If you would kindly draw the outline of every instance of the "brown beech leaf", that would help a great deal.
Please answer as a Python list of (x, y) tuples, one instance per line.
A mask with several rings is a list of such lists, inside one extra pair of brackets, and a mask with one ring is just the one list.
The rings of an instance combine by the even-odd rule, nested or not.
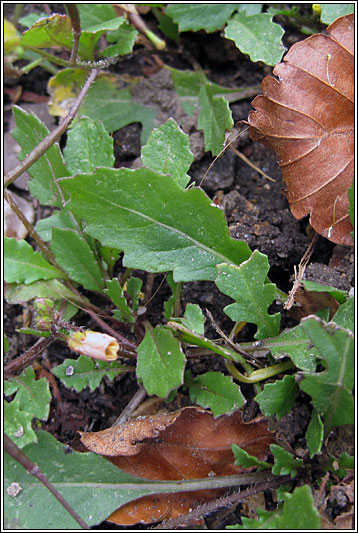
[(310, 214), (310, 223), (317, 232), (335, 243), (349, 245), (354, 244), (351, 235), (352, 228), (348, 212), (349, 203), (347, 191), (352, 186), (354, 167), (354, 14), (336, 19), (327, 29), (327, 35), (316, 34), (292, 46), (282, 62), (275, 66), (273, 72), (278, 79), (268, 76), (261, 83), (263, 94), (258, 96), (251, 102), (256, 111), (249, 112), (250, 138), (261, 142), (276, 152), (287, 189), (287, 196), (292, 214), (298, 219)]
[[(269, 445), (274, 442), (274, 435), (268, 431), (267, 424), (263, 419), (256, 419), (248, 423), (243, 422), (241, 411), (215, 418), (209, 412), (197, 407), (186, 407), (173, 413), (153, 415), (130, 420), (120, 426), (94, 433), (81, 433), (81, 440), (87, 449), (106, 456), (123, 471), (142, 478), (154, 480), (178, 480), (239, 474), (244, 469), (234, 466), (234, 457), (232, 451), (232, 443), (244, 448), (249, 454), (262, 459), (266, 458)], [(139, 522), (150, 522), (177, 517), (188, 512), (192, 508), (222, 494), (223, 489), (146, 496), (126, 504), (113, 513), (108, 519), (118, 524), (130, 525)]]

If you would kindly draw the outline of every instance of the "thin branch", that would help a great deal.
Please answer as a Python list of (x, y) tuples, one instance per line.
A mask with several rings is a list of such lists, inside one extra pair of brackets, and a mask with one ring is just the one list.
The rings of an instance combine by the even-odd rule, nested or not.
[(243, 161), (261, 175), (272, 182), (276, 181), (268, 175), (257, 166), (253, 163), (241, 152), (234, 147), (230, 145), (230, 149)]
[(294, 269), (295, 275), (295, 280), (292, 288), (289, 293), (289, 297), (284, 305), (284, 309), (289, 310), (292, 306), (294, 302), (294, 298), (297, 291), (301, 283), (305, 270), (313, 252), (315, 246), (318, 239), (318, 234), (316, 233), (312, 239), (312, 240), (304, 254), (298, 266), (298, 273), (295, 265)]
[(67, 501), (57, 490), (53, 485), (41, 471), (37, 465), (33, 463), (21, 449), (5, 434), (4, 437), (4, 446), (5, 452), (9, 454), (12, 458), (18, 462), (33, 476), (46, 486), (46, 487), (81, 527), (83, 529), (91, 529), (82, 519), (70, 505)]
[(22, 223), (26, 228), (29, 234), (36, 242), (39, 248), (42, 252), (46, 258), (52, 265), (60, 270), (65, 274), (66, 278), (68, 277), (67, 273), (58, 265), (53, 254), (49, 249), (38, 233), (36, 231), (31, 223), (27, 219), (20, 208), (18, 206), (16, 202), (8, 191), (4, 189), (4, 197), (7, 202), (16, 215)]
[(40, 354), (54, 342), (53, 336), (44, 338), (40, 338), (32, 347), (27, 350), (20, 356), (15, 359), (9, 363), (4, 367), (4, 377), (9, 378), (14, 375), (22, 371), (26, 367), (30, 365)]
[(120, 415), (111, 426), (118, 426), (125, 422), (129, 418), (131, 414), (143, 401), (147, 394), (146, 390), (144, 389), (143, 385), (141, 385), (129, 402)]
[(58, 127), (56, 128), (37, 145), (19, 165), (5, 175), (5, 182), (4, 184), (5, 188), (15, 181), (18, 177), (41, 157), (61, 136), (67, 129), (73, 120), (89, 89), (96, 77), (100, 69), (94, 69), (93, 68), (72, 108)]
[(286, 476), (281, 476), (275, 479), (272, 478), (263, 483), (253, 485), (247, 489), (235, 493), (230, 495), (199, 506), (189, 513), (170, 520), (165, 521), (151, 529), (174, 529), (181, 525), (198, 519), (207, 514), (217, 510), (222, 507), (228, 506), (241, 501), (251, 496), (269, 489), (276, 488), (285, 482), (292, 481), (291, 477), (288, 475)]
[(73, 45), (71, 53), (70, 64), (72, 67), (75, 66), (78, 52), (79, 41), (81, 34), (80, 15), (76, 4), (68, 4), (64, 4), (64, 5), (68, 15), (71, 21), (73, 36), (74, 37), (73, 41)]

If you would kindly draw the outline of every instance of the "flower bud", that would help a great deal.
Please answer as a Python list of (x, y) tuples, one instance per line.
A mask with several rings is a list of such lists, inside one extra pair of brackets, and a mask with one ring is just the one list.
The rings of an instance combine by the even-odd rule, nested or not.
[(119, 347), (117, 340), (112, 336), (102, 333), (88, 330), (86, 331), (80, 331), (72, 332), (70, 337), (67, 342), (68, 346), (72, 350), (96, 359), (110, 361), (116, 360)]
[(54, 321), (54, 302), (47, 298), (37, 298), (34, 302), (33, 306), (36, 314), (35, 321), (35, 326), (40, 330), (49, 331)]

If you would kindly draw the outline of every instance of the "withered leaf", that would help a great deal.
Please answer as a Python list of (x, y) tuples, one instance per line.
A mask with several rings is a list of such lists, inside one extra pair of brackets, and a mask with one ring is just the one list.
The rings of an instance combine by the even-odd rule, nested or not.
[[(256, 419), (248, 423), (243, 422), (241, 411), (216, 418), (209, 412), (197, 407), (187, 407), (172, 413), (155, 415), (134, 419), (119, 426), (95, 433), (81, 433), (81, 439), (87, 449), (106, 456), (123, 471), (142, 478), (156, 480), (177, 480), (201, 478), (209, 476), (221, 476), (242, 473), (242, 468), (234, 466), (234, 459), (232, 451), (232, 443), (236, 444), (245, 449), (248, 453), (265, 460), (269, 446), (274, 440), (274, 435), (268, 431), (267, 424), (263, 419)], [(177, 517), (199, 504), (203, 503), (221, 494), (222, 490), (213, 490), (147, 496), (129, 503), (115, 511), (108, 519), (114, 522), (127, 525), (139, 522), (148, 522)], [(131, 443), (123, 446), (124, 442)]]
[(83, 444), (90, 450), (101, 455), (114, 456), (122, 455), (127, 456), (138, 454), (144, 445), (143, 441), (158, 436), (160, 432), (173, 423), (180, 414), (180, 410), (176, 412), (156, 415), (139, 417), (135, 419), (127, 421), (120, 426), (115, 426), (98, 432), (88, 433), (79, 431)]
[(354, 244), (351, 235), (352, 228), (348, 212), (349, 203), (347, 190), (352, 186), (354, 167), (354, 14), (338, 18), (327, 29), (327, 35), (316, 34), (292, 46), (284, 58), (273, 70), (278, 79), (268, 76), (262, 82), (263, 95), (258, 96), (251, 102), (256, 111), (249, 112), (250, 138), (261, 142), (276, 152), (287, 189), (287, 196), (292, 214), (298, 219), (310, 214), (310, 223), (317, 232), (335, 243), (349, 245)]

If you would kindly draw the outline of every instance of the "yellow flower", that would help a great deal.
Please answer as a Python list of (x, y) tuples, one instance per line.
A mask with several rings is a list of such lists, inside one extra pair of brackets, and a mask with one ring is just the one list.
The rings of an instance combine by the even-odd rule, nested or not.
[(95, 359), (110, 361), (116, 360), (119, 347), (117, 340), (112, 336), (102, 333), (88, 330), (83, 332), (81, 331), (73, 332), (67, 342), (70, 349), (74, 351), (91, 357)]

